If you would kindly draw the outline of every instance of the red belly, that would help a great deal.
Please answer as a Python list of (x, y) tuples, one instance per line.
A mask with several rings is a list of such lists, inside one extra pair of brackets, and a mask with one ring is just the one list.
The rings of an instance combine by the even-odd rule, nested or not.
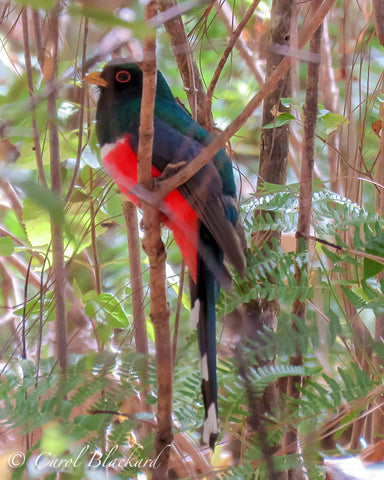
[[(163, 220), (166, 226), (172, 230), (176, 242), (195, 282), (197, 275), (197, 252), (198, 230), (198, 218), (196, 213), (176, 189), (165, 197), (164, 202), (166, 209), (173, 213), (171, 217), (164, 216)], [(137, 205), (137, 197), (129, 193), (130, 187), (137, 185), (137, 156), (132, 150), (129, 143), (129, 137), (127, 134), (123, 140), (118, 141), (113, 148), (103, 158), (103, 162), (105, 167), (121, 190), (125, 194)], [(152, 176), (156, 177), (160, 176), (160, 172), (152, 165)]]

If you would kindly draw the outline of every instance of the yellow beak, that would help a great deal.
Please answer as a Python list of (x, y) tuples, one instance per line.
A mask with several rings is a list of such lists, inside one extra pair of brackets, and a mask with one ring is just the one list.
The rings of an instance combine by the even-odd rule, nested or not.
[(100, 72), (95, 71), (88, 74), (84, 79), (84, 80), (90, 84), (96, 85), (102, 87), (106, 87), (108, 86), (108, 82), (104, 79), (101, 76)]

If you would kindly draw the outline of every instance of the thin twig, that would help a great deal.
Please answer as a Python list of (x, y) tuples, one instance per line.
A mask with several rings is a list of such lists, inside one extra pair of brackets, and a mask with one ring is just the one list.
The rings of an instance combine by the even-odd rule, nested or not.
[(142, 354), (148, 354), (148, 344), (146, 322), (144, 306), (144, 292), (141, 262), (139, 235), (137, 217), (137, 211), (135, 205), (129, 201), (124, 201), (123, 208), (127, 231), (130, 272), (130, 277), (132, 296), (132, 309), (136, 351)]
[[(191, 108), (193, 118), (201, 125), (204, 126), (206, 117), (206, 92), (194, 58), (192, 50), (185, 30), (183, 21), (180, 14), (178, 14), (165, 22), (164, 26), (168, 35), (171, 45), (187, 96), (189, 104)], [(168, 0), (159, 0), (159, 9), (163, 14), (178, 6), (176, 0), (166, 1)]]
[[(235, 47), (247, 65), (249, 69), (254, 76), (260, 86), (264, 85), (264, 78), (265, 76), (261, 68), (258, 64), (254, 54), (250, 49), (247, 44), (245, 40), (240, 36), (235, 44)], [(237, 22), (232, 14), (232, 10), (227, 1), (223, 0), (218, 0), (215, 5), (219, 16), (225, 25), (228, 33), (231, 34), (233, 29), (237, 27)]]
[(39, 10), (33, 10), (33, 20), (34, 34), (37, 53), (37, 56), (41, 71), (43, 72), (44, 70), (45, 54), (45, 50), (42, 38), (42, 32), (41, 19)]
[(28, 300), (28, 292), (29, 278), (29, 274), (31, 270), (31, 264), (33, 259), (33, 255), (32, 255), (29, 260), (27, 271), (27, 273), (25, 277), (24, 286), (24, 299), (23, 304), (22, 327), (22, 352), (21, 356), (23, 359), (27, 359), (26, 342), (26, 311)]
[(173, 368), (175, 368), (176, 362), (177, 343), (178, 339), (179, 326), (183, 292), (184, 286), (185, 269), (186, 267), (184, 259), (181, 264), (180, 278), (179, 287), (179, 291), (177, 300), (177, 304), (175, 318), (174, 326), (173, 341)]
[[(77, 176), (79, 170), (81, 157), (83, 150), (83, 141), (84, 121), (85, 99), (85, 91), (88, 86), (84, 81), (80, 91), (80, 103), (79, 120), (78, 143), (76, 161), (74, 169), (73, 175), (69, 189), (65, 199), (66, 203), (70, 197), (76, 182)], [(84, 23), (83, 47), (82, 54), (82, 64), (81, 79), (85, 78), (87, 66), (86, 60), (87, 50), (88, 26), (88, 18), (84, 18)]]
[(23, 38), (24, 48), (24, 54), (26, 69), (27, 80), (30, 103), (31, 118), (32, 124), (32, 133), (34, 145), (37, 169), (40, 182), (46, 187), (47, 185), (42, 157), (39, 132), (36, 116), (36, 107), (34, 91), (32, 67), (29, 42), (28, 19), (28, 12), (27, 7), (24, 7), (22, 13)]
[[(67, 366), (67, 326), (65, 306), (65, 287), (64, 250), (62, 225), (51, 219), (52, 243), (54, 285), (55, 307), (56, 329), (56, 339), (57, 355), (62, 372), (66, 374)], [(50, 152), (51, 184), (52, 191), (61, 198), (61, 168), (59, 138), (57, 122), (57, 89), (52, 89), (47, 98), (47, 108)], [(53, 82), (57, 75), (59, 31), (58, 16), (59, 5), (56, 5), (50, 16), (50, 26), (53, 42), (52, 56), (53, 66), (52, 71), (46, 81), (46, 83)]]
[(95, 216), (96, 216), (94, 203), (95, 201), (93, 196), (94, 186), (94, 173), (92, 168), (90, 168), (90, 193), (89, 197), (90, 207), (90, 222), (91, 240), (91, 244), (93, 259), (93, 270), (95, 274), (95, 281), (96, 291), (99, 296), (102, 292), (102, 283), (100, 267), (99, 263), (97, 246), (96, 231), (96, 223)]
[(207, 90), (207, 100), (206, 98), (207, 106), (206, 108), (208, 113), (207, 120), (208, 130), (212, 130), (212, 126), (210, 124), (212, 117), (210, 113), (211, 111), (213, 94), (220, 76), (229, 56), (231, 53), (238, 39), (246, 25), (252, 16), (259, 3), (260, 0), (254, 0), (252, 4), (249, 8), (245, 14), (243, 18), (236, 28), (232, 33), (227, 45), (221, 58), (216, 68), (209, 86)]
[[(322, 59), (320, 67), (320, 87), (322, 100), (325, 108), (331, 112), (335, 112), (338, 111), (337, 105), (338, 107), (339, 89), (335, 77), (335, 71), (332, 65), (332, 46), (330, 38), (327, 19), (325, 19), (323, 29), (322, 55)], [(329, 168), (330, 173), (329, 174), (331, 185), (331, 190), (337, 192), (339, 191), (339, 187), (340, 179), (338, 173), (338, 149), (340, 141), (340, 129), (332, 133), (328, 136), (327, 143), (331, 148), (327, 147), (327, 152)]]
[[(269, 79), (255, 96), (251, 100), (243, 110), (227, 128), (217, 137), (190, 163), (172, 177), (163, 181), (160, 186), (159, 193), (162, 198), (185, 182), (204, 166), (230, 139), (246, 122), (263, 100), (275, 87), (279, 81), (289, 69), (291, 64), (291, 57), (285, 57), (275, 69)], [(299, 48), (302, 49), (314, 33), (321, 24), (325, 16), (332, 7), (336, 0), (325, 0), (323, 2), (304, 27), (299, 38)]]
[(13, 211), (16, 215), (20, 222), (22, 223), (23, 213), (23, 207), (19, 197), (13, 186), (9, 182), (8, 180), (4, 180), (0, 178), (0, 187), (3, 191), (7, 199), (10, 203)]
[(40, 277), (40, 286), (39, 293), (40, 299), (39, 304), (40, 302), (39, 309), (39, 322), (38, 339), (36, 364), (36, 368), (35, 387), (37, 387), (40, 371), (41, 352), (43, 331), (43, 325), (44, 303), (44, 297), (46, 285), (45, 287), (44, 282), (44, 278), (46, 258), (45, 257), (42, 267)]

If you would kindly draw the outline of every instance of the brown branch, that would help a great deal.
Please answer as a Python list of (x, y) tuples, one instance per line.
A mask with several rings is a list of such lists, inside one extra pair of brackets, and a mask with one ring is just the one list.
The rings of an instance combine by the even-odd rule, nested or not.
[(140, 66), (143, 72), (143, 82), (142, 105), (140, 116), (138, 156), (138, 184), (143, 185), (149, 190), (152, 190), (153, 184), (151, 171), (152, 163), (153, 138), (154, 132), (153, 116), (155, 101), (157, 76), (155, 50), (156, 46), (155, 39), (150, 38), (145, 40), (144, 45), (144, 59)]
[(177, 304), (175, 318), (174, 326), (173, 341), (173, 348), (172, 346), (173, 354), (173, 368), (175, 368), (176, 362), (177, 343), (178, 337), (180, 319), (180, 315), (184, 285), (185, 270), (186, 266), (184, 259), (181, 264), (180, 278), (179, 287), (179, 291), (177, 300)]
[[(64, 255), (63, 232), (62, 225), (51, 218), (52, 245), (55, 305), (56, 333), (56, 341), (57, 355), (62, 372), (66, 374), (67, 366), (67, 326), (65, 306), (65, 287), (66, 283), (64, 265)], [(54, 87), (50, 92), (47, 98), (47, 107), (50, 153), (51, 186), (52, 192), (61, 197), (61, 170), (59, 136), (57, 122), (57, 91)], [(53, 10), (50, 16), (50, 26), (53, 42), (52, 55), (53, 67), (51, 72), (45, 80), (48, 83), (53, 82), (57, 74), (58, 56), (59, 27), (58, 22), (59, 4)]]
[[(276, 68), (271, 75), (269, 79), (255, 96), (251, 100), (243, 110), (227, 128), (217, 137), (189, 164), (172, 177), (163, 181), (159, 189), (162, 198), (192, 177), (198, 171), (216, 154), (245, 123), (262, 101), (274, 88), (290, 67), (291, 63), (290, 57), (285, 57)], [(299, 49), (303, 48), (323, 21), (324, 18), (335, 2), (335, 0), (325, 0), (312, 16), (304, 27), (299, 38)]]
[(232, 33), (227, 45), (221, 58), (216, 68), (209, 86), (207, 90), (206, 108), (207, 114), (207, 121), (208, 130), (211, 130), (213, 126), (212, 123), (212, 117), (211, 113), (212, 103), (213, 94), (220, 76), (229, 56), (231, 53), (237, 41), (246, 25), (252, 16), (259, 3), (260, 0), (254, 0), (252, 4), (249, 8), (245, 14), (243, 18), (236, 28)]
[[(308, 65), (307, 77), (306, 96), (304, 108), (304, 134), (303, 139), (304, 145), (301, 171), (299, 205), (299, 213), (297, 230), (301, 234), (307, 236), (310, 232), (311, 216), (312, 194), (313, 171), (314, 161), (315, 133), (318, 108), (318, 92), (320, 65), (316, 62), (310, 62)], [(319, 26), (310, 43), (310, 51), (315, 54), (320, 54), (322, 31), (322, 27)], [(319, 0), (312, 0), (313, 9)]]
[[(1, 311), (8, 311), (8, 312), (0, 316), (1, 322), (5, 324), (6, 319), (14, 319), (15, 317), (12, 312), (14, 307), (12, 306), (16, 303), (18, 303), (17, 298), (18, 292), (15, 291), (15, 286), (12, 275), (9, 270), (7, 266), (5, 258), (0, 256), (0, 286), (2, 294), (3, 299), (1, 307)], [(11, 297), (13, 297), (13, 303)]]
[[(102, 292), (102, 283), (100, 267), (98, 255), (96, 233), (96, 219), (95, 206), (94, 204), (95, 200), (93, 196), (94, 186), (94, 173), (92, 168), (90, 168), (90, 193), (89, 197), (90, 207), (90, 218), (91, 244), (93, 259), (93, 269), (95, 276), (95, 281), (96, 291), (99, 296)], [(73, 180), (77, 174), (74, 172)]]
[(24, 359), (28, 358), (27, 357), (26, 344), (26, 312), (28, 300), (28, 291), (29, 279), (29, 275), (31, 271), (31, 266), (33, 258), (33, 254), (29, 260), (27, 271), (27, 273), (25, 277), (24, 286), (23, 311), (22, 318), (22, 331), (21, 336), (22, 346), (22, 350), (21, 357)]
[[(76, 182), (78, 172), (80, 165), (81, 156), (83, 151), (83, 141), (84, 121), (85, 99), (85, 89), (89, 87), (86, 86), (86, 82), (82, 82), (82, 87), (80, 91), (80, 103), (79, 120), (78, 143), (76, 161), (72, 178), (71, 183), (66, 196), (65, 201), (69, 199)], [(84, 78), (87, 72), (87, 64), (86, 60), (87, 52), (88, 24), (88, 18), (84, 18), (84, 32), (83, 41), (82, 60), (82, 64), (81, 79), (85, 79)]]
[(45, 54), (45, 50), (42, 38), (42, 29), (40, 13), (38, 10), (33, 10), (33, 24), (35, 41), (37, 53), (37, 56), (41, 71), (43, 72), (44, 70)]
[(40, 373), (41, 351), (42, 347), (43, 333), (43, 328), (44, 308), (45, 304), (44, 297), (45, 292), (44, 279), (46, 258), (45, 257), (42, 267), (40, 276), (40, 280), (39, 301), (40, 305), (39, 306), (39, 316), (38, 320), (39, 324), (38, 331), (38, 337), (36, 353), (36, 368), (35, 385), (37, 388), (37, 385)]
[[(24, 276), (26, 276), (28, 272), (28, 268), (24, 261), (17, 255), (13, 254), (8, 257), (6, 257), (7, 264), (11, 265)], [(29, 274), (31, 284), (38, 289), (39, 289), (41, 285), (40, 281), (40, 277), (37, 275), (32, 271)]]
[(39, 132), (36, 116), (36, 105), (34, 91), (32, 67), (29, 42), (28, 19), (28, 12), (27, 7), (24, 7), (22, 13), (23, 40), (24, 46), (24, 54), (26, 69), (27, 80), (30, 103), (31, 118), (32, 126), (32, 131), (38, 175), (40, 181), (45, 187), (47, 185), (42, 157)]
[[(262, 70), (259, 66), (256, 61), (253, 53), (249, 48), (245, 40), (240, 36), (235, 44), (235, 47), (247, 65), (249, 69), (254, 76), (260, 86), (264, 85), (264, 74)], [(220, 0), (221, 1), (216, 1), (215, 5), (219, 16), (223, 22), (228, 32), (231, 36), (233, 28), (236, 28), (237, 22), (235, 18), (233, 18), (231, 7), (229, 6), (228, 2)]]
[[(260, 156), (257, 189), (258, 194), (264, 190), (266, 182), (280, 185), (286, 183), (290, 132), (289, 126), (285, 125), (271, 129), (262, 129), (260, 141)], [(264, 328), (273, 330), (277, 329), (280, 306), (278, 298), (261, 298), (247, 302), (244, 306), (243, 337), (242, 343), (245, 348), (255, 348), (255, 366), (260, 367), (274, 365), (274, 359), (265, 359), (259, 358), (258, 352), (254, 345), (258, 332)], [(274, 70), (284, 57), (275, 47), (276, 45), (290, 47), (291, 22), (293, 6), (292, 0), (274, 0), (271, 15), (271, 24), (269, 34), (268, 54), (265, 67), (267, 83)], [(269, 384), (254, 406), (252, 402), (252, 394), (247, 394), (251, 414), (247, 420), (249, 437), (257, 432), (257, 436), (271, 428), (270, 418), (273, 411), (277, 408), (279, 395), (283, 388), (282, 382), (276, 382)], [(282, 97), (291, 97), (291, 79), (289, 69), (270, 94), (264, 99), (263, 106), (262, 125), (274, 124), (276, 118), (273, 111), (290, 111), (280, 103)], [(273, 241), (281, 243), (281, 233), (275, 230), (262, 231), (252, 233), (251, 241), (253, 247), (265, 251), (265, 245), (273, 249)], [(270, 469), (269, 476), (282, 479), (283, 475), (273, 471), (273, 464), (270, 460), (278, 447), (261, 441), (260, 446), (262, 455)], [(254, 213), (255, 218), (275, 217), (275, 212), (256, 209)]]
[(137, 219), (137, 213), (135, 205), (129, 201), (124, 201), (123, 208), (127, 230), (130, 272), (130, 278), (132, 294), (132, 306), (134, 330), (136, 349), (140, 354), (148, 354), (148, 346), (146, 322), (144, 306), (144, 293), (142, 273), (141, 262), (139, 235)]
[[(325, 19), (323, 29), (322, 56), (322, 61), (320, 67), (320, 89), (325, 108), (332, 112), (336, 112), (337, 110), (339, 94), (339, 90), (336, 82), (334, 69), (332, 65), (332, 49), (330, 39), (327, 19)], [(329, 168), (329, 174), (331, 185), (331, 190), (335, 192), (339, 192), (339, 186), (340, 180), (338, 177), (338, 149), (340, 141), (340, 132), (339, 130), (328, 135), (328, 147), (327, 151)]]
[[(172, 439), (172, 355), (170, 335), (169, 313), (166, 296), (165, 263), (165, 249), (161, 239), (160, 213), (157, 208), (145, 202), (141, 202), (145, 235), (143, 242), (143, 247), (148, 256), (150, 268), (150, 313), (155, 332), (155, 338), (157, 369), (158, 397), (157, 416), (157, 425), (155, 439), (155, 454), (159, 461), (159, 468), (153, 472), (152, 480), (166, 480)], [(151, 37), (144, 40), (144, 57), (141, 66), (143, 73), (143, 87), (139, 134), (138, 159), (138, 182), (150, 190), (153, 184), (151, 173), (152, 159), (153, 135), (154, 131), (153, 118), (156, 90), (157, 71), (156, 62), (156, 39)], [(154, 0), (146, 6), (146, 19), (153, 17), (157, 11), (157, 6)]]
[(16, 215), (20, 222), (22, 223), (23, 213), (23, 208), (20, 200), (18, 195), (13, 187), (8, 180), (2, 179), (0, 177), (0, 187), (4, 192), (5, 196), (11, 204), (11, 208)]
[[(305, 243), (305, 248), (308, 252), (308, 240), (306, 237), (310, 232), (312, 209), (312, 188), (315, 150), (315, 133), (318, 109), (318, 99), (320, 68), (319, 62), (308, 62), (306, 94), (304, 109), (304, 115), (303, 156), (301, 170), (299, 202), (298, 224), (297, 228), (299, 235), (302, 235)], [(287, 396), (294, 398), (299, 398), (300, 393), (297, 387), (302, 384), (302, 377), (289, 377), (287, 381)], [(314, 56), (319, 55), (321, 51), (322, 25), (320, 25), (314, 34), (310, 42), (310, 51)], [(306, 304), (298, 298), (293, 302), (292, 313), (301, 320), (305, 320)], [(303, 361), (302, 354), (298, 348), (295, 356), (290, 359), (290, 365), (302, 365)], [(286, 445), (296, 441), (297, 437), (297, 432), (295, 428), (286, 434)], [(300, 285), (302, 276), (302, 269), (295, 263), (295, 279), (298, 285)], [(298, 472), (294, 469), (288, 470), (288, 479), (293, 479), (297, 478)], [(311, 9), (311, 13), (315, 11), (319, 4), (319, 0), (312, 0)], [(297, 252), (301, 251), (303, 247), (299, 244), (300, 239), (297, 240)], [(292, 328), (297, 329), (296, 324), (292, 324)]]
[[(206, 117), (206, 94), (204, 86), (200, 76), (198, 70), (188, 38), (186, 34), (183, 22), (180, 13), (163, 23), (170, 40), (171, 45), (187, 96), (189, 104), (191, 108), (193, 117), (200, 125), (204, 126)], [(159, 10), (164, 13), (177, 6), (177, 0), (159, 0)]]

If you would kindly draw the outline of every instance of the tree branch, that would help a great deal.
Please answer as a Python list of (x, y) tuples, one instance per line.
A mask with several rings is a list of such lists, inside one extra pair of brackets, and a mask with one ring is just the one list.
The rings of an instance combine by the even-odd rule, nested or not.
[[(260, 86), (264, 84), (264, 73), (255, 60), (253, 52), (249, 48), (245, 40), (240, 36), (235, 44), (235, 48), (238, 50), (240, 55), (246, 63), (251, 72), (254, 76), (258, 82)], [(216, 1), (216, 7), (219, 16), (225, 25), (228, 32), (231, 36), (233, 30), (237, 25), (237, 21), (233, 17), (231, 8), (226, 0)]]
[(124, 201), (123, 208), (127, 231), (130, 269), (130, 277), (132, 293), (132, 305), (134, 330), (136, 349), (139, 353), (148, 354), (148, 347), (146, 323), (144, 305), (144, 293), (141, 262), (139, 236), (137, 220), (137, 214), (135, 205), (129, 201)]
[[(92, 268), (94, 272), (95, 276), (95, 288), (98, 295), (102, 294), (102, 282), (101, 271), (100, 267), (97, 247), (96, 228), (96, 223), (95, 200), (93, 197), (94, 187), (94, 173), (93, 168), (90, 168), (90, 193), (89, 197), (90, 217), (91, 248), (92, 249), (93, 263)], [(73, 180), (76, 176), (76, 172), (74, 172)], [(78, 143), (81, 143), (80, 138)]]
[[(83, 150), (83, 142), (84, 120), (85, 98), (85, 89), (88, 88), (83, 81), (80, 92), (80, 96), (79, 103), (80, 101), (79, 120), (78, 144), (76, 160), (73, 175), (69, 189), (65, 199), (67, 202), (70, 197), (76, 182), (78, 172), (80, 164), (80, 161)], [(82, 54), (82, 60), (81, 79), (85, 79), (84, 78), (87, 72), (87, 64), (86, 60), (87, 52), (88, 26), (88, 18), (84, 18), (84, 23), (83, 47)]]
[[(291, 64), (291, 58), (287, 56), (280, 63), (273, 72), (269, 79), (243, 110), (227, 128), (217, 137), (189, 164), (172, 177), (163, 181), (160, 186), (159, 193), (162, 198), (185, 182), (204, 166), (230, 139), (246, 122), (263, 100), (275, 87), (279, 81), (289, 69)], [(326, 15), (336, 1), (334, 0), (324, 0), (324, 1), (309, 20), (303, 29), (299, 38), (299, 49), (303, 48), (323, 21)]]
[[(56, 329), (56, 341), (57, 355), (62, 372), (66, 374), (67, 366), (67, 326), (65, 306), (65, 288), (66, 282), (64, 264), (64, 250), (62, 225), (51, 219), (52, 244), (53, 264), (55, 307)], [(51, 184), (52, 191), (61, 198), (61, 169), (59, 139), (57, 121), (57, 89), (53, 88), (47, 96), (47, 106), (50, 154)], [(51, 72), (45, 80), (48, 84), (54, 81), (57, 75), (58, 55), (59, 30), (58, 21), (58, 13), (59, 5), (56, 5), (50, 16), (50, 26), (53, 42), (52, 53), (53, 67)]]
[(177, 345), (179, 328), (182, 299), (184, 287), (184, 281), (186, 265), (184, 259), (181, 264), (180, 278), (179, 285), (179, 291), (177, 300), (177, 304), (175, 318), (174, 327), (172, 352), (173, 358), (173, 368), (175, 368), (176, 362)]
[[(192, 112), (192, 116), (200, 125), (204, 126), (206, 119), (206, 94), (204, 86), (200, 76), (198, 70), (185, 30), (183, 22), (180, 13), (164, 23), (164, 26), (169, 37), (171, 45), (183, 83)], [(177, 6), (177, 1), (173, 0), (169, 1), (165, 0), (159, 0), (159, 8), (161, 12), (165, 12)]]
[(45, 53), (45, 49), (43, 44), (42, 35), (42, 29), (40, 13), (38, 10), (33, 10), (33, 24), (35, 40), (38, 60), (40, 68), (42, 72), (44, 71)]
[(211, 116), (212, 100), (213, 94), (216, 86), (226, 62), (243, 30), (253, 14), (258, 5), (260, 0), (254, 0), (252, 4), (247, 11), (241, 21), (232, 33), (227, 45), (221, 58), (216, 68), (209, 86), (207, 92), (206, 106), (207, 116), (207, 120), (208, 130), (211, 130), (213, 126), (212, 123), (212, 114)]
[[(143, 212), (143, 220), (145, 235), (143, 242), (143, 247), (149, 258), (150, 270), (150, 313), (155, 332), (158, 392), (157, 425), (155, 440), (155, 455), (159, 458), (158, 469), (153, 472), (153, 480), (166, 480), (172, 439), (172, 354), (170, 334), (169, 313), (166, 296), (165, 262), (166, 258), (165, 249), (161, 239), (160, 213), (157, 208), (146, 202), (140, 202)], [(142, 102), (140, 118), (138, 156), (138, 183), (151, 191), (153, 184), (151, 172), (154, 127), (153, 119), (156, 91), (157, 70), (156, 63), (156, 39), (151, 37), (144, 40), (144, 57), (141, 66), (143, 73), (143, 85)], [(152, 0), (146, 7), (146, 19), (153, 17), (157, 11), (156, 0)]]
[(28, 18), (28, 11), (27, 7), (24, 7), (22, 13), (23, 38), (24, 48), (24, 54), (26, 69), (27, 80), (30, 104), (32, 127), (32, 131), (38, 175), (40, 182), (45, 186), (47, 186), (43, 162), (38, 127), (36, 117), (36, 105), (34, 91), (32, 67), (31, 61), (29, 41)]
[[(312, 209), (312, 188), (315, 147), (315, 133), (318, 109), (318, 98), (320, 67), (320, 62), (308, 62), (306, 93), (304, 109), (304, 117), (303, 156), (301, 170), (299, 202), (299, 215), (297, 229), (300, 234), (304, 235), (305, 248), (308, 252), (308, 241), (307, 237), (310, 232)], [(302, 377), (289, 377), (287, 381), (287, 396), (294, 398), (299, 398), (300, 393), (297, 387), (302, 384)], [(314, 56), (319, 55), (321, 51), (322, 25), (320, 25), (312, 37), (310, 44), (310, 51)], [(306, 304), (298, 298), (293, 302), (292, 313), (301, 320), (305, 320)], [(302, 355), (299, 348), (297, 348), (297, 354), (289, 360), (291, 365), (302, 365), (303, 361)], [(292, 429), (286, 436), (286, 444), (297, 441), (297, 429)], [(297, 285), (301, 285), (302, 272), (301, 268), (295, 263), (295, 278)], [(289, 469), (288, 474), (288, 480), (299, 478), (297, 469)], [(319, 4), (319, 0), (312, 0), (311, 13), (315, 11)], [(298, 253), (302, 250), (298, 239), (296, 249)], [(297, 329), (296, 324), (292, 324), (292, 328)]]

